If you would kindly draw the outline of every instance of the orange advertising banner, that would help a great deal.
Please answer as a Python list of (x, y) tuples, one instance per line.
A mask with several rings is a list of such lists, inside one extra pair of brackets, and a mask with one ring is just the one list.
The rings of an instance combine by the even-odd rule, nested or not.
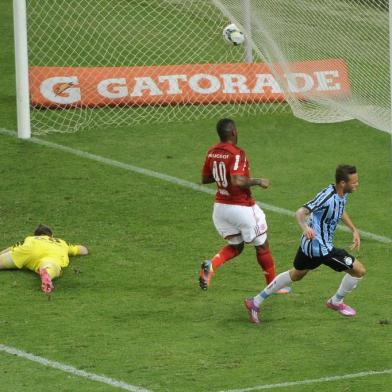
[(314, 97), (341, 96), (350, 96), (350, 88), (346, 64), (343, 60), (335, 59), (326, 60), (292, 63), (288, 65), (289, 72), (285, 72), (278, 67), (279, 82), (265, 64), (258, 63), (248, 64), (198, 64), (155, 66), (111, 67), (30, 67), (29, 73), (31, 102), (33, 106), (47, 108), (76, 107), (127, 106), (227, 103), (251, 103), (285, 101), (284, 89), (302, 99)]

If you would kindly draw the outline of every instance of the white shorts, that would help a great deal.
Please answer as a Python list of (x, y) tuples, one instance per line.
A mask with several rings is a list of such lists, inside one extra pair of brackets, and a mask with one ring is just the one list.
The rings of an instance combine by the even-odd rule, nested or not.
[(265, 215), (264, 213), (257, 204), (251, 206), (229, 205), (231, 204), (214, 203), (213, 216), (213, 221), (216, 228), (220, 235), (224, 238), (231, 236), (235, 236), (231, 242), (229, 239), (229, 243), (237, 244), (242, 242), (255, 244), (255, 246), (264, 244), (267, 238), (267, 225)]

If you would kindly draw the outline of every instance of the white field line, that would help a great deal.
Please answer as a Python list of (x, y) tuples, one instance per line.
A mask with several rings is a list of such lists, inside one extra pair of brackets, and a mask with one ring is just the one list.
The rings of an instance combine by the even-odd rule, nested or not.
[[(118, 388), (128, 391), (137, 392), (152, 392), (152, 391), (104, 376), (80, 370), (72, 366), (50, 360), (6, 345), (0, 344), (0, 351), (32, 361), (44, 366), (53, 368), (73, 375), (109, 385)], [(392, 374), (392, 369), (384, 369), (386, 370), (374, 371), (369, 371), (338, 376), (323, 377), (323, 378), (280, 383), (274, 384), (265, 384), (247, 388), (231, 390), (225, 390), (220, 392), (247, 392), (260, 390), (264, 390), (294, 386), (311, 384), (335, 381), (379, 375), (388, 374)]]
[(15, 348), (0, 344), (0, 351), (26, 359), (37, 363), (44, 366), (53, 368), (73, 375), (109, 385), (113, 387), (119, 388), (127, 391), (138, 392), (151, 392), (151, 391), (140, 387), (128, 384), (124, 382), (113, 379), (105, 376), (87, 372), (65, 364), (47, 359)]
[[(182, 186), (209, 194), (215, 194), (215, 191), (200, 185), (184, 180), (164, 174), (106, 158), (86, 152), (78, 150), (65, 146), (42, 140), (32, 137), (29, 141), (69, 153), (130, 171), (167, 181)], [(151, 391), (100, 375), (89, 373), (61, 363), (53, 361), (4, 345), (0, 344), (0, 351), (1, 351), (33, 361), (45, 366), (51, 367), (77, 376), (104, 383), (119, 388), (130, 391), (139, 392), (151, 392)], [(243, 389), (227, 390), (221, 392), (244, 392), (270, 389), (334, 381), (386, 374), (392, 374), (392, 368), (380, 371), (369, 371), (365, 372), (320, 378), (274, 384), (266, 384)], [(285, 215), (294, 216), (292, 211), (264, 203), (258, 203), (262, 208)], [(363, 231), (361, 231), (362, 236), (381, 242), (387, 243), (391, 243), (392, 239)], [(16, 132), (0, 128), (0, 133), (16, 137)], [(345, 227), (339, 226), (340, 229), (347, 231)]]
[[(201, 185), (185, 180), (162, 173), (139, 167), (129, 164), (114, 160), (90, 153), (69, 147), (44, 140), (33, 137), (25, 140), (28, 141), (45, 146), (95, 161), (111, 166), (121, 168), (125, 170), (166, 181), (183, 187), (214, 195), (216, 191), (203, 185)], [(294, 217), (294, 212), (284, 208), (261, 202), (257, 202), (263, 209), (292, 217)], [(378, 235), (367, 231), (359, 230), (362, 237), (384, 243), (392, 243), (392, 239), (387, 237)], [(16, 132), (0, 128), (0, 133), (16, 137), (17, 136)], [(338, 225), (338, 229), (347, 232), (351, 231), (346, 226)]]
[(277, 388), (282, 388), (294, 386), (312, 384), (328, 382), (365, 377), (377, 375), (388, 374), (392, 374), (392, 369), (384, 369), (386, 370), (374, 371), (369, 371), (351, 374), (345, 374), (347, 375), (325, 377), (317, 379), (311, 379), (299, 381), (288, 382), (273, 384), (266, 384), (247, 388), (241, 389), (229, 390), (219, 391), (222, 392), (246, 392), (262, 390), (267, 390)]

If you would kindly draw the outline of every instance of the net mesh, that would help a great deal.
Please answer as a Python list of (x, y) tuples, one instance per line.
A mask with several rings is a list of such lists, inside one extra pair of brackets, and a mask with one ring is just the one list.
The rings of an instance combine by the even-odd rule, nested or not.
[[(390, 114), (389, 61), (389, 29), (388, 0), (293, 0), (282, 2), (271, 0), (250, 0), (252, 12), (251, 33), (255, 49), (267, 62), (284, 87), (284, 80), (280, 77), (281, 73), (275, 65), (280, 64), (286, 72), (290, 72), (292, 63), (300, 60), (343, 59), (347, 68), (351, 94), (333, 98), (305, 94), (301, 99), (297, 99), (286, 89), (287, 100), (296, 116), (312, 122), (336, 122), (354, 118), (383, 131), (390, 132)], [(245, 21), (239, 5), (241, 1), (213, 1), (223, 12), (244, 25)]]
[[(162, 0), (135, 1), (123, 0), (53, 0), (49, 1), (29, 0), (27, 4), (29, 55), (29, 66), (62, 67), (116, 67), (197, 64), (210, 64), (211, 71), (217, 63), (239, 63), (238, 69), (244, 60), (244, 47), (231, 46), (224, 42), (222, 35), (223, 29), (230, 21), (212, 2), (203, 0), (168, 1)], [(72, 132), (77, 130), (97, 127), (130, 126), (137, 123), (182, 121), (231, 115), (253, 114), (284, 109), (284, 105), (271, 103), (255, 104), (248, 100), (242, 103), (222, 104), (194, 104), (186, 101), (179, 104), (156, 104), (152, 106), (142, 103), (130, 106), (121, 106), (64, 108), (60, 105), (56, 108), (47, 109), (44, 105), (34, 104), (31, 113), (32, 133), (37, 134), (52, 131)], [(255, 52), (253, 61), (262, 61)], [(112, 77), (117, 77), (114, 69)]]
[[(222, 30), (228, 23), (235, 22), (245, 33), (252, 43), (252, 62), (266, 62), (283, 92), (287, 102), (296, 116), (312, 122), (333, 122), (355, 118), (381, 130), (390, 131), (388, 0), (295, 0), (280, 2), (273, 0), (135, 0), (50, 0), (27, 0), (29, 61), (30, 67), (114, 67), (112, 77), (116, 79), (116, 67), (142, 67), (191, 64), (208, 64), (211, 70), (218, 64), (235, 64), (239, 74), (244, 66), (244, 46), (229, 46), (222, 38)], [(38, 134), (53, 131), (68, 132), (97, 127), (129, 126), (139, 123), (182, 121), (223, 116), (236, 116), (286, 110), (288, 106), (279, 99), (271, 99), (266, 102), (249, 99), (226, 103), (206, 100), (201, 104), (184, 95), (182, 102), (160, 102), (150, 105), (148, 99), (132, 105), (82, 105), (72, 107), (61, 105), (48, 107), (39, 103), (33, 103), (31, 114), (32, 132)], [(347, 67), (350, 94), (325, 95), (302, 91), (300, 95), (294, 93), (288, 82), (288, 75), (298, 71), (307, 72), (306, 65), (298, 70), (298, 62), (311, 62), (326, 59), (342, 59)], [(247, 18), (246, 6), (249, 6), (251, 18)], [(30, 84), (34, 81), (30, 75)]]

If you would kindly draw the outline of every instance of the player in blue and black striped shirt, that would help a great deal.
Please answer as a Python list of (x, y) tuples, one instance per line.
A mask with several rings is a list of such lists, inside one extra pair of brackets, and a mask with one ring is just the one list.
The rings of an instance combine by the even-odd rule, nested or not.
[(344, 271), (345, 273), (340, 286), (336, 293), (326, 303), (327, 307), (347, 316), (355, 316), (356, 311), (343, 302), (344, 297), (354, 289), (365, 274), (365, 269), (361, 262), (345, 250), (333, 247), (333, 238), (336, 227), (340, 219), (350, 228), (353, 234), (353, 241), (350, 249), (360, 249), (360, 236), (347, 213), (344, 209), (348, 194), (354, 192), (359, 185), (357, 171), (355, 166), (345, 165), (339, 165), (335, 173), (335, 184), (331, 184), (316, 195), (317, 196), (297, 210), (296, 218), (303, 232), (301, 239), (301, 243), (294, 260), (294, 268), (280, 274), (259, 294), (253, 298), (245, 299), (245, 305), (253, 323), (259, 323), (258, 315), (260, 310), (260, 305), (263, 301), (282, 287), (286, 287), (295, 281), (301, 280), (307, 273), (323, 264), (339, 272)]
[(311, 229), (311, 233), (307, 233), (307, 227), (301, 223), (305, 222), (304, 218), (299, 222), (304, 232), (301, 238), (301, 249), (303, 253), (311, 258), (329, 255), (333, 248), (333, 237), (336, 226), (340, 218), (344, 219), (347, 215), (344, 211), (347, 198), (347, 192), (341, 196), (337, 193), (335, 185), (331, 184), (316, 195), (314, 199), (305, 204), (297, 214), (300, 218), (311, 213), (309, 222), (307, 226)]

